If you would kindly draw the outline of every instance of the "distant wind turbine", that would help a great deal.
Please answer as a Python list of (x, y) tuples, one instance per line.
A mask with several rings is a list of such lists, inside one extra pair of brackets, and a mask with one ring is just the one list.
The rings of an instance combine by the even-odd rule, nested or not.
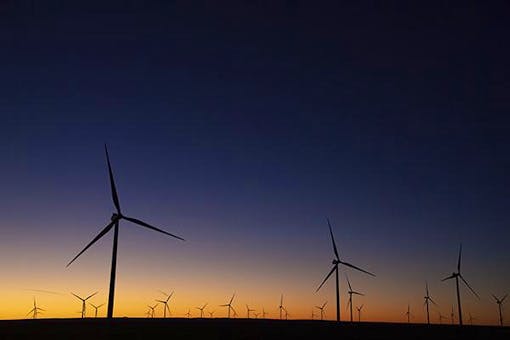
[(340, 264), (357, 270), (365, 273), (375, 277), (375, 275), (358, 267), (346, 262), (340, 260), (339, 255), (334, 238), (331, 226), (329, 219), (327, 219), (328, 224), (331, 238), (335, 257), (332, 262), (333, 266), (332, 268), (323, 281), (317, 289), (316, 292), (320, 290), (320, 289), (332, 274), (335, 272), (336, 276), (336, 311), (337, 313), (336, 320), (340, 322), (340, 306), (339, 283), (339, 278), (338, 267)]
[(254, 309), (250, 309), (248, 305), (246, 305), (247, 313), (247, 317), (249, 320), (250, 316), (250, 312), (254, 312), (255, 311)]
[(32, 314), (32, 319), (37, 319), (37, 316), (42, 312), (46, 310), (38, 307), (37, 308), (36, 300), (34, 296), (33, 303), (33, 309), (32, 309), (26, 314), (27, 316), (31, 314)]
[(254, 313), (256, 319), (258, 319), (258, 317), (260, 314), (260, 312), (256, 313)]
[(282, 311), (284, 310), (283, 301), (283, 294), (281, 294), (281, 298), (279, 308), (278, 306), (279, 310), (279, 317), (281, 321), (282, 319)]
[(498, 299), (493, 293), (492, 295), (496, 302), (498, 306), (499, 315), (500, 325), (501, 326), (503, 326), (503, 320), (502, 309), (502, 305), (508, 294), (505, 295), (502, 299)]
[(196, 309), (200, 310), (200, 318), (203, 318), (203, 314), (204, 310), (208, 304), (207, 302), (206, 304), (205, 304), (201, 307), (195, 307)]
[(90, 298), (96, 295), (99, 292), (96, 292), (90, 295), (85, 298), (83, 298), (79, 296), (74, 293), (71, 292), (71, 294), (77, 298), (82, 301), (82, 305), (81, 318), (85, 318), (86, 312), (86, 301)]
[(171, 313), (168, 304), (168, 303), (174, 292), (172, 291), (170, 295), (167, 294), (161, 291), (161, 292), (167, 296), (167, 297), (165, 300), (157, 299), (155, 301), (160, 303), (163, 304), (164, 313), (163, 317), (166, 318), (166, 316), (167, 310), (170, 315)]
[(437, 306), (437, 305), (432, 298), (429, 293), (428, 284), (426, 281), (426, 296), (423, 298), (425, 299), (424, 304), (426, 306), (427, 318), (427, 324), (430, 324), (429, 305), (429, 301), (433, 303), (433, 304)]
[(234, 301), (235, 294), (236, 293), (234, 293), (231, 298), (229, 302), (226, 304), (220, 305), (220, 307), (227, 307), (228, 313), (227, 311), (228, 317), (229, 319), (231, 315), (230, 314), (231, 310), (236, 314), (235, 310), (232, 305), (233, 299)]
[(210, 318), (213, 318), (213, 316), (215, 312), (215, 310), (211, 311), (208, 312), (210, 316)]
[(121, 211), (119, 198), (118, 197), (113, 174), (106, 145), (105, 146), (105, 150), (107, 161), (112, 197), (112, 199), (116, 209), (111, 218), (111, 222), (107, 224), (105, 228), (81, 251), (65, 266), (68, 267), (83, 253), (96, 242), (109, 232), (113, 228), (114, 230), (110, 280), (107, 318), (113, 318), (114, 296), (116, 272), (117, 248), (118, 241), (119, 225), (120, 220), (125, 220), (146, 228), (159, 232), (178, 239), (184, 241), (184, 239), (148, 224), (146, 222), (130, 217), (124, 216)]
[(347, 274), (345, 274), (347, 281), (349, 289), (348, 292), (349, 296), (348, 307), (350, 307), (350, 321), (353, 322), (353, 306), (352, 295), (357, 295), (364, 296), (364, 294), (356, 291), (353, 291), (349, 280)]
[(152, 318), (154, 318), (155, 314), (155, 309), (156, 309), (158, 305), (156, 304), (153, 306), (148, 305), (148, 307), (150, 310), (151, 319)]
[(265, 319), (267, 314), (269, 313), (265, 312), (265, 311), (264, 307), (262, 313), (262, 318)]
[(95, 318), (97, 318), (98, 313), (98, 309), (104, 305), (104, 303), (100, 305), (97, 306), (91, 303), (89, 303), (95, 310)]
[(408, 304), (407, 308), (407, 312), (405, 313), (407, 317), (407, 322), (410, 323), (410, 321), (412, 314), (410, 310), (410, 305)]
[(455, 317), (454, 312), (454, 307), (452, 304), (451, 315), (450, 313), (451, 322), (452, 326), (455, 322), (455, 318), (454, 320)]
[(439, 312), (439, 322), (441, 325), (443, 320), (447, 320), (448, 318)]
[(364, 305), (363, 304), (359, 307), (356, 307), (356, 308), (358, 312), (358, 322), (362, 321), (361, 320), (361, 311)]
[(463, 325), (462, 316), (461, 300), (460, 296), (459, 279), (460, 278), (473, 294), (478, 298), (479, 298), (478, 294), (473, 290), (469, 284), (464, 278), (461, 273), (461, 260), (462, 248), (462, 244), (461, 244), (459, 249), (459, 253), (457, 267), (457, 272), (454, 272), (449, 276), (441, 280), (444, 281), (452, 279), (455, 279), (456, 285), (457, 299), (458, 309), (458, 313), (459, 325), (461, 326)]
[(327, 301), (322, 304), (324, 305), (319, 306), (315, 306), (316, 308), (320, 310), (320, 320), (322, 321), (323, 319), (325, 306), (327, 305)]
[(189, 319), (191, 316), (190, 308), (187, 313), (185, 314)]

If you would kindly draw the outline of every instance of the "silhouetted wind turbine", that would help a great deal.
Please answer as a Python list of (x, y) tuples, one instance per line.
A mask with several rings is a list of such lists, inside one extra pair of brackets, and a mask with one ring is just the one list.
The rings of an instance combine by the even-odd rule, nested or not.
[(454, 307), (452, 304), (451, 315), (450, 313), (451, 322), (452, 326), (455, 322), (454, 317), (455, 317), (454, 312)]
[(77, 258), (96, 242), (109, 232), (114, 227), (113, 246), (111, 268), (109, 293), (107, 318), (113, 318), (114, 296), (116, 272), (117, 249), (119, 226), (119, 222), (123, 219), (143, 227), (153, 230), (184, 241), (184, 239), (148, 224), (146, 222), (130, 217), (124, 216), (121, 211), (119, 199), (117, 193), (112, 170), (106, 145), (105, 147), (112, 197), (112, 199), (116, 209), (111, 218), (111, 222), (107, 224), (105, 228), (81, 251), (68, 263), (66, 267), (70, 266)]
[(443, 315), (439, 312), (439, 322), (441, 325), (443, 320), (447, 320), (448, 319), (447, 317)]
[(214, 311), (210, 311), (208, 312), (210, 316), (210, 318), (213, 318), (213, 316), (215, 312), (215, 309)]
[(315, 306), (316, 308), (320, 310), (320, 318), (321, 322), (323, 319), (324, 311), (326, 304), (327, 306), (327, 302), (328, 301), (324, 302), (322, 306)]
[(283, 301), (283, 294), (281, 294), (281, 298), (279, 308), (278, 306), (279, 310), (279, 317), (281, 321), (282, 319), (282, 311), (284, 310)]
[(37, 308), (36, 300), (34, 296), (33, 303), (33, 309), (31, 310), (26, 314), (27, 316), (31, 314), (33, 319), (37, 319), (38, 314), (46, 310), (38, 307)]
[(256, 319), (258, 319), (258, 317), (260, 314), (260, 312), (256, 313), (254, 313)]
[(97, 318), (98, 313), (98, 309), (104, 305), (104, 303), (98, 306), (95, 305), (91, 303), (89, 303), (95, 310), (95, 318)]
[(429, 307), (429, 301), (433, 303), (433, 304), (437, 306), (437, 305), (432, 298), (429, 293), (428, 284), (426, 281), (426, 296), (423, 298), (425, 299), (424, 304), (426, 306), (427, 318), (427, 324), (430, 324)]
[(339, 264), (352, 268), (370, 275), (375, 277), (375, 275), (358, 267), (346, 262), (340, 260), (339, 255), (334, 238), (332, 230), (329, 219), (327, 219), (328, 224), (331, 238), (335, 257), (332, 262), (333, 266), (332, 268), (323, 281), (317, 289), (316, 292), (320, 290), (320, 289), (332, 274), (335, 272), (336, 276), (336, 306), (337, 318), (336, 316), (337, 321), (340, 321), (340, 304), (339, 285), (338, 268)]
[(494, 299), (495, 299), (498, 306), (499, 314), (500, 325), (503, 326), (503, 320), (502, 311), (502, 307), (501, 307), (508, 294), (505, 295), (502, 299), (498, 299), (493, 293), (492, 295)]
[(247, 317), (249, 320), (250, 316), (250, 312), (254, 312), (255, 311), (254, 309), (250, 309), (248, 305), (246, 305), (247, 313)]
[(412, 313), (410, 311), (410, 305), (408, 304), (407, 308), (407, 312), (404, 314), (406, 314), (408, 323), (410, 323), (410, 319), (412, 315)]
[(92, 294), (85, 298), (83, 298), (71, 292), (71, 294), (77, 298), (82, 301), (82, 311), (81, 318), (85, 318), (86, 310), (86, 301), (90, 298), (97, 294), (99, 292), (96, 292)]
[(151, 318), (154, 318), (155, 314), (155, 309), (156, 309), (158, 305), (156, 304), (153, 306), (148, 305), (148, 307), (150, 310), (151, 314)]
[(238, 314), (235, 311), (235, 310), (232, 305), (233, 299), (234, 301), (235, 294), (236, 293), (234, 293), (231, 298), (229, 302), (227, 304), (219, 305), (222, 307), (227, 307), (228, 311), (228, 318), (230, 318), (230, 312), (231, 310), (234, 311), (235, 314)]
[(201, 307), (194, 307), (199, 310), (200, 310), (200, 318), (203, 318), (203, 312), (206, 307), (209, 304), (207, 303), (205, 304)]
[(356, 308), (358, 312), (358, 322), (362, 321), (361, 320), (361, 311), (364, 305), (363, 304), (359, 307), (356, 307)]
[(192, 317), (191, 316), (190, 308), (187, 313), (184, 315), (187, 315), (188, 318)]
[(350, 307), (350, 321), (353, 322), (353, 308), (352, 310), (353, 305), (352, 300), (352, 296), (353, 294), (356, 295), (364, 296), (364, 294), (359, 292), (353, 291), (349, 280), (347, 274), (345, 274), (348, 284), (349, 288), (348, 292), (349, 296), (348, 307)]
[(267, 314), (269, 313), (265, 312), (265, 311), (264, 307), (262, 313), (262, 318), (265, 319)]
[(452, 279), (455, 279), (456, 283), (457, 300), (458, 306), (458, 311), (459, 325), (463, 325), (462, 317), (462, 313), (461, 302), (459, 284), (459, 277), (474, 295), (478, 298), (479, 298), (478, 294), (473, 290), (466, 280), (465, 280), (460, 271), (461, 269), (461, 260), (462, 248), (462, 244), (461, 244), (459, 249), (459, 253), (457, 267), (457, 272), (454, 272), (449, 276), (441, 280), (444, 281)]
[(166, 295), (167, 295), (167, 299), (166, 300), (162, 300), (156, 299), (155, 301), (160, 303), (163, 304), (164, 313), (163, 317), (166, 318), (166, 312), (168, 311), (169, 314), (171, 314), (170, 310), (168, 306), (168, 303), (173, 294), (173, 290), (172, 293), (169, 295), (165, 294), (167, 293), (161, 292)]

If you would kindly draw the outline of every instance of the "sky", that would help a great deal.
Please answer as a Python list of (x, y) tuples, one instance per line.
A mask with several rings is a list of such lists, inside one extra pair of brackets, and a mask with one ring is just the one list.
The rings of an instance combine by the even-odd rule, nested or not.
[(23, 319), (36, 298), (46, 317), (78, 317), (81, 304), (69, 292), (84, 295), (100, 292), (90, 300), (97, 305), (107, 301), (112, 238), (109, 233), (66, 269), (66, 265), (109, 221), (113, 210), (103, 145), (107, 142), (123, 212), (185, 238), (185, 243), (122, 221), (120, 227), (115, 316), (142, 316), (161, 292), (175, 291), (170, 307), (176, 317), (207, 303), (217, 317), (227, 314), (222, 305), (235, 293), (234, 308), (244, 317), (247, 305), (277, 318), (281, 293), (291, 318), (310, 318), (313, 307), (327, 301), (326, 319), (334, 319), (334, 280), (329, 280), (319, 292), (314, 292), (330, 269), (333, 256), (326, 218), (330, 218), (341, 258), (378, 275), (374, 278), (350, 269), (341, 268), (341, 320), (347, 319), (345, 272), (355, 289), (367, 294), (355, 300), (355, 306), (364, 305), (363, 320), (404, 322), (408, 303), (416, 322), (424, 322), (425, 280), (438, 307), (432, 307), (431, 318), (437, 323), (439, 312), (447, 316), (456, 304), (454, 282), (440, 282), (455, 270), (459, 243), (463, 243), (463, 275), (480, 296), (479, 300), (462, 287), (464, 319), (471, 313), (478, 324), (497, 324), (497, 307), (491, 296), (510, 293), (509, 213), (510, 108), (508, 3), (416, 3), (269, 1), (155, 1), (77, 1), (70, 4), (60, 1), (1, 1), (0, 6), (0, 184), (2, 195), (0, 206), (0, 319)]

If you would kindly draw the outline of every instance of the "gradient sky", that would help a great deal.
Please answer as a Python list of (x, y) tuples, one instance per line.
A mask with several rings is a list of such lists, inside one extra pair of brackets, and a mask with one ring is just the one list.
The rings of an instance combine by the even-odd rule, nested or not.
[[(377, 274), (376, 279), (348, 270), (353, 287), (367, 294), (355, 302), (364, 305), (364, 320), (404, 321), (408, 302), (417, 322), (424, 322), (423, 300), (425, 279), (442, 314), (449, 315), (455, 297), (454, 282), (439, 282), (455, 269), (459, 242), (464, 246), (463, 273), (480, 295), (479, 301), (463, 288), (464, 318), (470, 311), (478, 323), (495, 324), (497, 308), (489, 295), (510, 293), (509, 211), (510, 127), (508, 3), (431, 5), (370, 3), (333, 5), (302, 1), (225, 1), (220, 5), (205, 1), (170, 1), (145, 4), (141, 1), (90, 1), (64, 2), (1, 1), (0, 6), (0, 185), (2, 196), (0, 207), (0, 319), (21, 318), (30, 310), (34, 295), (49, 317), (76, 317), (81, 305), (68, 292), (86, 295), (98, 290), (94, 303), (107, 302), (112, 235), (106, 236), (66, 270), (65, 264), (104, 227), (113, 212), (103, 147), (107, 142), (124, 212), (186, 238), (185, 243), (125, 223), (121, 223), (115, 315), (142, 316), (148, 305), (161, 296), (158, 290), (175, 291), (172, 313), (181, 317), (188, 309), (209, 302), (218, 317), (225, 314), (220, 307), (236, 291), (235, 307), (245, 316), (245, 304), (276, 317), (281, 292), (292, 318), (309, 318), (313, 306), (329, 300), (326, 318), (334, 319), (334, 281), (329, 281), (319, 293), (314, 292), (330, 268), (333, 255), (326, 222), (330, 217), (342, 258)], [(347, 318), (345, 279), (342, 269), (342, 319)], [(49, 290), (62, 295), (33, 291), (29, 289)], [(437, 322), (437, 307), (431, 317)]]

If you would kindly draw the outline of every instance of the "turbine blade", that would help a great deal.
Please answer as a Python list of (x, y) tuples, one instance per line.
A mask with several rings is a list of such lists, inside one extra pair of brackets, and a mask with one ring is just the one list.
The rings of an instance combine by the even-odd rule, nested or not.
[(96, 291), (96, 292), (90, 295), (86, 298), (84, 299), (86, 300), (92, 297), (97, 294), (98, 294), (98, 291)]
[(119, 200), (118, 197), (114, 180), (114, 178), (112, 170), (108, 152), (106, 144), (105, 145), (105, 149), (107, 160), (109, 175), (111, 188), (112, 198), (113, 201), (119, 215), (121, 213)]
[(229, 305), (232, 303), (235, 296), (235, 292), (229, 302)]
[(320, 289), (332, 274), (335, 270), (338, 267), (334, 266), (333, 267), (326, 277), (325, 278), (317, 289), (316, 291), (317, 293)]
[(139, 225), (167, 235), (181, 240), (184, 241), (186, 241), (184, 239), (178, 236), (172, 234), (160, 229), (150, 225), (145, 222), (142, 221), (134, 218), (128, 217), (123, 216), (123, 218), (131, 222)]
[(499, 301), (498, 298), (493, 294), (490, 295), (495, 299), (495, 300), (498, 304)]
[(326, 301), (322, 306), (323, 309), (327, 304), (329, 302)]
[(445, 279), (440, 280), (442, 281), (445, 281), (451, 279), (452, 279), (456, 276), (452, 274), (452, 275), (449, 276), (444, 278)]
[(466, 285), (470, 290), (479, 300), (480, 297), (479, 296), (473, 289), (469, 284), (464, 278), (462, 275), (459, 275), (461, 279)]
[(346, 273), (345, 274), (348, 284), (350, 292), (351, 290), (352, 292), (352, 288), (350, 282)]
[(460, 273), (461, 263), (461, 259), (462, 247), (462, 243), (460, 244), (459, 253), (458, 260), (457, 269), (458, 273)]
[(501, 303), (505, 300), (508, 295), (509, 294), (505, 294), (505, 295), (501, 300), (500, 299)]
[(334, 251), (335, 255), (337, 260), (339, 260), (339, 256), (336, 245), (333, 234), (331, 226), (329, 219), (328, 217), (327, 220), (327, 221), (329, 228), (331, 238)]
[(204, 308), (209, 304), (207, 303), (202, 307), (202, 309), (206, 309)]
[(67, 267), (68, 267), (83, 253), (90, 247), (107, 233), (113, 226), (117, 221), (118, 220), (113, 220), (91, 241), (88, 245), (71, 260), (66, 266)]
[(34, 309), (32, 309), (32, 310), (28, 312), (25, 316), (27, 316), (34, 312)]
[(363, 296), (365, 295), (362, 293), (353, 291), (352, 293), (356, 295)]
[(72, 295), (76, 297), (82, 301), (84, 300), (79, 296), (71, 292)]
[(438, 306), (435, 302), (430, 296), (429, 299), (437, 308)]
[(339, 262), (344, 265), (352, 268), (365, 273), (375, 277), (376, 275), (360, 268), (349, 263), (340, 261)]

